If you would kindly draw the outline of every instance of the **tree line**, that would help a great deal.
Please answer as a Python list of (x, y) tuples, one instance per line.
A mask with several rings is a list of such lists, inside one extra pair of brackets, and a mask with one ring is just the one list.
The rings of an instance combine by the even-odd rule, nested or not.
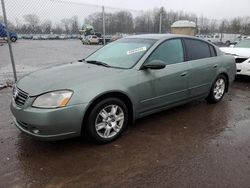
[[(52, 33), (57, 34), (78, 34), (79, 32), (79, 21), (77, 16), (74, 16), (70, 18), (66, 18), (62, 19), (60, 23), (53, 23), (50, 19), (46, 19), (42, 21), (41, 20), (36, 14), (28, 14), (23, 16), (23, 18), (24, 22), (20, 22), (18, 21), (14, 22), (8, 21), (8, 25), (10, 29), (10, 30), (15, 31), (21, 34), (48, 34)], [(0, 23), (3, 23), (3, 17), (0, 16)]]
[[(125, 33), (159, 33), (160, 15), (162, 18), (162, 23), (161, 27), (163, 33), (170, 32), (171, 26), (175, 21), (182, 20), (187, 20), (195, 22), (197, 25), (197, 33), (207, 34), (214, 33), (235, 33), (239, 34), (250, 35), (250, 17), (239, 17), (231, 19), (223, 19), (221, 20), (211, 19), (201, 16), (198, 17), (195, 13), (186, 13), (182, 11), (167, 11), (163, 8), (157, 8), (147, 11), (142, 11), (139, 15), (135, 16), (129, 11), (120, 11), (113, 13), (105, 13), (106, 34)], [(60, 21), (60, 23), (54, 23), (48, 19), (42, 21), (37, 15), (33, 14), (28, 14), (23, 16), (23, 22), (16, 21), (15, 23), (9, 21), (9, 25), (11, 29), (17, 31), (18, 33), (47, 34), (51, 33), (60, 34), (78, 34), (83, 24), (88, 25), (92, 25), (96, 32), (102, 32), (103, 22), (103, 16), (102, 12), (97, 12), (92, 14), (85, 18), (84, 23), (79, 23), (78, 17), (74, 16), (70, 18), (65, 18)], [(0, 22), (2, 22), (2, 18), (0, 16)]]

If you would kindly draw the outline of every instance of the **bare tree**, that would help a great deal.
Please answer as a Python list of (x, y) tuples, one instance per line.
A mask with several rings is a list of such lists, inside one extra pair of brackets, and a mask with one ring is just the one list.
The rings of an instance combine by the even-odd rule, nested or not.
[(238, 34), (236, 33), (241, 33), (241, 30), (242, 18), (235, 18), (231, 21), (230, 26), (230, 32), (233, 33)]
[(24, 15), (23, 17), (25, 21), (28, 25), (33, 33), (36, 33), (39, 27), (40, 22), (40, 18), (35, 14), (26, 14), (28, 15)]
[(71, 33), (77, 34), (78, 32), (79, 34), (79, 28), (78, 17), (77, 16), (73, 16), (71, 19)]
[(50, 20), (46, 20), (42, 23), (41, 27), (42, 33), (49, 34), (52, 30), (52, 22)]
[(67, 18), (65, 18), (61, 20), (61, 22), (66, 33), (69, 34), (70, 32), (70, 28), (71, 20)]

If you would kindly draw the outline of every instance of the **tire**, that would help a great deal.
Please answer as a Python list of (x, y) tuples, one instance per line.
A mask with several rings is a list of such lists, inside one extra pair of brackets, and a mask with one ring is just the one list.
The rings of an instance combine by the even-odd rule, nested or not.
[(230, 46), (231, 42), (230, 41), (226, 41), (225, 45), (228, 46)]
[[(128, 110), (125, 104), (120, 99), (114, 98), (108, 98), (101, 101), (94, 106), (89, 115), (87, 119), (87, 123), (86, 128), (88, 138), (93, 142), (97, 143), (98, 144), (104, 144), (109, 143), (117, 139), (122, 133), (126, 128), (128, 124)], [(104, 117), (106, 117), (106, 121), (105, 119)]]
[(13, 42), (16, 42), (17, 40), (17, 38), (16, 37), (12, 37), (9, 39)]
[(219, 75), (216, 79), (212, 86), (210, 90), (210, 92), (207, 98), (206, 97), (207, 102), (213, 104), (217, 103), (222, 100), (226, 92), (226, 91), (228, 84), (227, 78), (223, 75)]

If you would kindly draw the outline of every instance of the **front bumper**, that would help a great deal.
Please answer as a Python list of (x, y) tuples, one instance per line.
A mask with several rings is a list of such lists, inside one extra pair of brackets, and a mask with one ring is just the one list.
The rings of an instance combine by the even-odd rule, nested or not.
[(65, 139), (75, 137), (81, 136), (82, 121), (84, 116), (86, 106), (84, 104), (69, 106), (64, 108), (52, 109), (42, 109), (30, 107), (21, 108), (17, 107), (14, 101), (12, 101), (11, 106), (11, 111), (14, 117), (14, 121), (18, 129), (27, 134), (40, 140), (47, 141), (53, 141)]
[(245, 61), (243, 63), (239, 63), (235, 64), (237, 65), (237, 75), (243, 75), (250, 76), (250, 57), (249, 59)]

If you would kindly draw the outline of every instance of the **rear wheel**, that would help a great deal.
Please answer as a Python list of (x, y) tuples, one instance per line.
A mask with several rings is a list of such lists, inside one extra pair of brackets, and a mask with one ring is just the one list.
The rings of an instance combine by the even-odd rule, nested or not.
[(87, 122), (87, 129), (88, 137), (93, 141), (96, 143), (103, 144), (108, 143), (113, 141), (119, 137), (126, 127), (128, 123), (128, 111), (126, 106), (121, 100), (114, 98), (107, 98), (109, 99), (105, 99), (97, 104), (96, 105), (92, 110), (89, 115)]
[(218, 103), (224, 96), (226, 91), (227, 83), (228, 85), (226, 77), (223, 75), (219, 75), (213, 84), (213, 85), (210, 91), (209, 95), (206, 100), (210, 103)]

